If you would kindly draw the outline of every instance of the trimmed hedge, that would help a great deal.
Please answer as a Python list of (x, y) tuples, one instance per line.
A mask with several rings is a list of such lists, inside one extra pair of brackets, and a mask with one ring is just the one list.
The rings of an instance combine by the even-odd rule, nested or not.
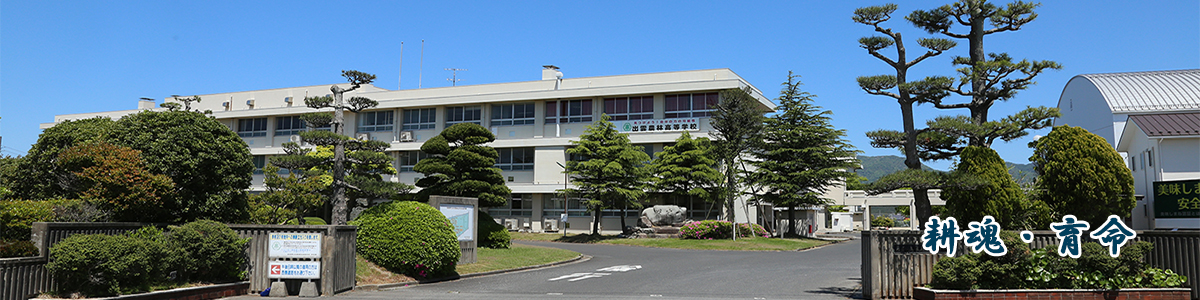
[(0, 258), (25, 257), (38, 256), (39, 252), (32, 242), (27, 240), (0, 240)]
[(351, 224), (359, 227), (357, 238), (357, 252), (369, 261), (395, 272), (418, 278), (437, 277), (452, 274), (461, 254), (457, 239), (449, 220), (440, 212), (427, 204), (413, 201), (392, 201), (372, 207), (365, 211)]
[(502, 225), (497, 223), (490, 215), (483, 211), (479, 211), (477, 221), (479, 237), (479, 247), (498, 249), (508, 249), (511, 245), (511, 237), (507, 229)]
[(190, 279), (211, 282), (223, 282), (237, 280), (245, 276), (242, 272), (243, 267), (246, 263), (245, 249), (249, 239), (240, 238), (237, 233), (224, 224), (208, 220), (202, 220), (189, 223), (182, 226), (170, 226), (167, 237), (170, 247), (183, 251), (184, 255), (178, 264), (186, 274), (190, 274)]
[(51, 261), (46, 268), (61, 284), (63, 294), (80, 292), (88, 296), (105, 296), (148, 291), (151, 286), (173, 281), (180, 282), (196, 281), (221, 282), (241, 279), (245, 276), (241, 272), (246, 260), (244, 251), (249, 239), (243, 239), (225, 225), (211, 221), (197, 221), (180, 226), (169, 226), (170, 232), (165, 234), (160, 228), (150, 226), (122, 235), (73, 235), (54, 245), (50, 250)]
[(720, 220), (705, 220), (688, 223), (680, 228), (680, 237), (684, 239), (731, 239), (733, 226), (731, 222)]
[(758, 224), (738, 223), (738, 232), (740, 237), (770, 237), (770, 233), (766, 231), (764, 227)]
[(0, 240), (30, 240), (32, 222), (50, 222), (54, 220), (54, 211), (55, 201), (13, 200), (0, 201)]

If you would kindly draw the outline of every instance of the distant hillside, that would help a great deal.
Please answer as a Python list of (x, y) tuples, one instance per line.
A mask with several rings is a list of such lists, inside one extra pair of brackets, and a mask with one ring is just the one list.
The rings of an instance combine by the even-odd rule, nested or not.
[[(857, 174), (866, 178), (868, 182), (872, 182), (885, 175), (905, 169), (904, 158), (892, 155), (885, 156), (857, 156), (862, 163), (863, 169), (857, 170)], [(1032, 164), (1020, 164), (1005, 162), (1010, 174), (1021, 184), (1031, 183), (1037, 176)], [(933, 169), (923, 164), (923, 169), (931, 170)]]

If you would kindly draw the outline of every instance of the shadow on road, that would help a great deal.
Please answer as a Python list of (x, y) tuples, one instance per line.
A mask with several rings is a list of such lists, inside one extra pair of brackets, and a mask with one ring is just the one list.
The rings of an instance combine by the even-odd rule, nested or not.
[[(816, 294), (821, 294), (839, 296), (851, 299), (863, 299), (861, 288), (861, 284), (859, 284), (854, 287), (822, 287), (817, 290), (810, 290), (805, 292)], [(847, 278), (848, 281), (861, 282), (861, 278)]]

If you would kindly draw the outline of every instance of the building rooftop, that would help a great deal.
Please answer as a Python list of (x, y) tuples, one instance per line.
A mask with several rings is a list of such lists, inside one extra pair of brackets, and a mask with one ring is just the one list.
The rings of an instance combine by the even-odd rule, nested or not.
[(1077, 75), (1091, 81), (1101, 93), (1114, 113), (1127, 112), (1171, 111), (1188, 110), (1200, 110), (1200, 69), (1136, 72), (1088, 74)]
[(1138, 125), (1147, 136), (1154, 137), (1179, 136), (1191, 136), (1200, 135), (1200, 113), (1173, 113), (1169, 114), (1157, 114), (1135, 115), (1130, 116), (1129, 119)]

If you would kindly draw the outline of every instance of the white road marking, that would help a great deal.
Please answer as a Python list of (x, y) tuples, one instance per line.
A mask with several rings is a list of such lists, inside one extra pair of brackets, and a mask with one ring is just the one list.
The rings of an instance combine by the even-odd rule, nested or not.
[(554, 281), (571, 278), (567, 280), (572, 282), (590, 278), (598, 278), (603, 276), (610, 275), (610, 273), (575, 273), (573, 274), (561, 276), (554, 278), (549, 279), (548, 281)]
[(625, 272), (640, 269), (643, 267), (640, 265), (618, 265), (620, 266), (615, 266), (598, 269), (596, 271), (605, 272)]

